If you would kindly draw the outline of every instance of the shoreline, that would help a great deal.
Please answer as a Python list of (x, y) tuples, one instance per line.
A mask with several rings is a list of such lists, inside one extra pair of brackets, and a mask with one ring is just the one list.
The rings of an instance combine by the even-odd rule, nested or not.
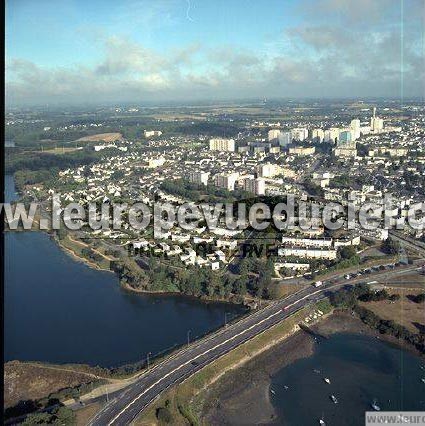
[(55, 237), (50, 234), (48, 234), (53, 241), (57, 244), (57, 246), (76, 261), (82, 263), (91, 268), (98, 271), (103, 271), (113, 273), (115, 272), (110, 269), (102, 268), (98, 265), (96, 263), (92, 262), (85, 258), (76, 254), (74, 251), (62, 245)]
[[(159, 296), (175, 296), (187, 298), (194, 300), (199, 300), (206, 303), (223, 303), (240, 306), (247, 306), (243, 303), (238, 303), (230, 299), (209, 298), (205, 296), (201, 297), (197, 297), (179, 292), (159, 291), (149, 291), (132, 287), (127, 283), (124, 284), (119, 281), (119, 286), (124, 290), (140, 294)], [(77, 261), (82, 263), (95, 270), (109, 272), (116, 275), (119, 280), (117, 273), (111, 269), (104, 268), (82, 256), (80, 256), (71, 249), (65, 246), (53, 235), (47, 232), (49, 236), (56, 244), (63, 251)], [(263, 300), (264, 304), (268, 302), (267, 300)]]
[[(270, 400), (270, 386), (272, 382), (272, 377), (279, 371), (296, 361), (313, 356), (315, 349), (315, 342), (311, 335), (299, 330), (263, 353), (252, 359), (245, 364), (223, 376), (216, 384), (196, 397), (197, 401), (202, 405), (202, 416), (210, 424), (259, 424), (272, 422), (277, 419), (277, 411)], [(424, 355), (412, 346), (403, 341), (388, 335), (383, 335), (364, 324), (360, 319), (342, 311), (336, 311), (310, 327), (314, 332), (328, 337), (334, 334), (357, 334), (375, 337), (391, 345), (414, 354), (424, 359)]]
[[(220, 303), (232, 305), (245, 307), (249, 309), (246, 304), (233, 301), (228, 299), (210, 298), (202, 296), (203, 297), (199, 297), (178, 292), (160, 291), (162, 290), (156, 291), (150, 291), (134, 288), (127, 284), (129, 283), (121, 284), (120, 282), (120, 287), (124, 290), (136, 293), (157, 296), (173, 296), (185, 298), (192, 300), (196, 300), (201, 301), (205, 303)], [(268, 303), (268, 300), (262, 300), (263, 303)]]
[[(132, 287), (127, 283), (123, 284), (119, 281), (119, 286), (124, 290), (129, 291), (135, 293), (158, 296), (176, 296), (188, 298), (195, 300), (199, 300), (206, 303), (225, 303), (235, 305), (239, 305), (246, 306), (242, 303), (237, 303), (231, 300), (226, 299), (222, 299), (203, 297), (198, 297), (178, 292), (160, 291), (162, 290), (154, 291), (149, 291)], [(98, 271), (102, 271), (109, 272), (116, 275), (119, 280), (117, 273), (111, 269), (103, 268), (94, 262), (91, 261), (84, 257), (79, 255), (69, 248), (63, 245), (58, 238), (48, 232), (47, 234), (56, 244), (60, 250), (62, 250), (76, 261), (80, 262), (93, 269)]]

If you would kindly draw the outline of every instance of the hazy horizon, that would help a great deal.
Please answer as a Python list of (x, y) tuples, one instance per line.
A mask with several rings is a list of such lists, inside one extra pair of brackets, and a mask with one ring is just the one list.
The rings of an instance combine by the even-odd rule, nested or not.
[[(109, 108), (172, 108), (185, 107), (183, 108), (198, 107), (233, 106), (264, 105), (264, 99), (260, 98), (230, 99), (216, 99), (184, 100), (144, 101), (134, 101), (130, 100), (119, 102), (98, 102), (94, 101), (90, 102), (70, 103), (65, 102), (37, 103), (18, 105), (6, 105), (6, 111), (19, 110), (25, 110), (26, 108), (47, 109), (60, 109)], [(383, 103), (391, 103), (403, 105), (410, 103), (425, 103), (425, 97), (414, 96), (410, 97), (404, 97), (402, 101), (399, 97), (364, 97), (360, 98), (356, 97), (300, 97), (290, 98), (266, 98), (266, 102), (268, 106), (282, 106), (286, 103), (295, 103), (308, 104), (314, 102), (328, 104), (335, 102), (348, 103), (363, 103), (367, 106), (372, 104)]]

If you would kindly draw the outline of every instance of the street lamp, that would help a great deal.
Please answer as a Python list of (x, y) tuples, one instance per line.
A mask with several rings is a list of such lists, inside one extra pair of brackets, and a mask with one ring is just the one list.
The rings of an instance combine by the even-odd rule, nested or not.
[(225, 327), (227, 327), (227, 315), (231, 315), (230, 314), (229, 312), (225, 312), (224, 316), (225, 322), (224, 320), (225, 324)]
[(147, 371), (149, 371), (149, 356), (153, 354), (150, 352), (148, 352), (147, 355)]
[(187, 335), (187, 345), (189, 348), (190, 340), (190, 336), (191, 330), (188, 330)]

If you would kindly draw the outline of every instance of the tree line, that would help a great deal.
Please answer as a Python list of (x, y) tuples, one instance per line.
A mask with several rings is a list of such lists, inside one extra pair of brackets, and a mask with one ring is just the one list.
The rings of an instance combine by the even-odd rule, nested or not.
[(131, 259), (123, 259), (111, 262), (113, 269), (118, 275), (122, 284), (127, 285), (133, 288), (149, 292), (160, 292), (181, 293), (189, 296), (222, 299), (227, 299), (234, 295), (237, 301), (242, 303), (246, 295), (259, 298), (270, 299), (275, 296), (275, 287), (272, 282), (272, 278), (274, 270), (272, 260), (254, 259), (243, 258), (236, 269), (235, 273), (228, 271), (222, 275), (219, 271), (213, 271), (209, 268), (201, 268), (192, 265), (184, 266), (177, 260), (164, 262), (151, 256), (148, 260), (142, 259), (135, 261)]
[(368, 309), (358, 304), (358, 301), (389, 300), (396, 300), (398, 297), (390, 296), (384, 289), (375, 293), (365, 284), (361, 284), (356, 286), (340, 290), (331, 294), (329, 299), (332, 305), (337, 308), (349, 309), (356, 313), (361, 320), (367, 325), (383, 334), (388, 334), (400, 339), (402, 339), (416, 347), (420, 352), (425, 353), (425, 334), (421, 333), (413, 333), (405, 327), (390, 320), (384, 320)]

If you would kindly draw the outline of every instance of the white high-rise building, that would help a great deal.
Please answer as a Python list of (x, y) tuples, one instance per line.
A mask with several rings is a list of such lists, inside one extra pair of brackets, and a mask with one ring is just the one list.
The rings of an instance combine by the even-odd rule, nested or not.
[(264, 195), (265, 193), (265, 183), (264, 179), (259, 178), (255, 179), (251, 177), (244, 179), (244, 190), (248, 192), (254, 193), (256, 195)]
[(279, 139), (279, 145), (281, 146), (285, 146), (289, 145), (292, 141), (292, 135), (290, 131), (281, 131), (281, 133)]
[(376, 107), (374, 107), (373, 110), (373, 115), (371, 119), (371, 132), (374, 133), (379, 133), (383, 130), (384, 124), (384, 120), (376, 116)]
[(279, 129), (272, 129), (268, 131), (268, 141), (270, 142), (276, 140), (278, 140), (281, 132)]
[(214, 181), (215, 186), (227, 189), (229, 191), (233, 191), (235, 187), (235, 184), (240, 174), (236, 173), (230, 173), (228, 174), (219, 174), (215, 176)]
[(234, 139), (214, 138), (209, 141), (211, 151), (225, 151), (234, 152), (235, 150), (235, 143)]
[(353, 140), (356, 140), (360, 138), (360, 134), (361, 132), (360, 128), (361, 128), (360, 120), (358, 119), (353, 119), (350, 124), (350, 129), (352, 133), (352, 136)]
[(282, 170), (281, 166), (280, 166), (276, 164), (267, 163), (263, 164), (258, 165), (258, 175), (261, 177), (273, 177), (277, 175), (281, 174)]
[(324, 139), (324, 132), (322, 129), (318, 128), (319, 129), (313, 129), (311, 133), (312, 135), (312, 140), (316, 142), (322, 142)]
[(278, 141), (280, 146), (285, 146), (291, 143), (291, 132), (287, 131), (284, 131), (276, 129), (273, 129), (268, 132), (268, 140), (269, 142)]
[(334, 127), (326, 130), (325, 129), (324, 136), (324, 141), (333, 143), (338, 140), (339, 136), (340, 130), (339, 128)]
[(291, 138), (298, 141), (303, 141), (308, 138), (308, 129), (304, 128), (295, 128), (291, 130)]
[(194, 183), (207, 185), (208, 183), (208, 179), (210, 174), (209, 172), (197, 171), (190, 171), (189, 174), (189, 181)]

